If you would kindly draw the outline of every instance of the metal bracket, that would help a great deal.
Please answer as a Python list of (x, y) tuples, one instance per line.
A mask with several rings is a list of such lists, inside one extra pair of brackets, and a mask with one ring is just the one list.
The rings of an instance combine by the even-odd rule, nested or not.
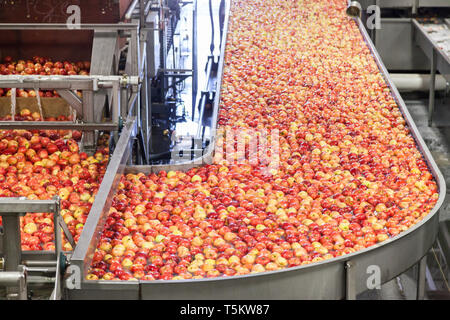
[(82, 115), (82, 102), (80, 98), (73, 92), (69, 90), (65, 89), (59, 89), (61, 90), (56, 90), (58, 94), (70, 104), (77, 112), (81, 117)]
[(349, 300), (356, 300), (356, 281), (354, 271), (354, 266), (355, 268), (354, 262), (350, 261), (346, 261), (345, 263), (346, 281), (346, 299)]

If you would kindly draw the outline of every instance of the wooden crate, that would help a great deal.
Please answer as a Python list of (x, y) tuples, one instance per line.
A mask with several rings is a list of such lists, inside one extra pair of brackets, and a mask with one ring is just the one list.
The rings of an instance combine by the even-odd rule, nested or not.
[[(42, 110), (44, 118), (53, 117), (57, 117), (61, 115), (67, 116), (71, 115), (70, 106), (63, 98), (57, 97), (41, 97), (41, 102)], [(16, 97), (16, 114), (19, 114), (21, 110), (26, 108), (33, 112), (39, 112), (39, 107), (36, 98), (30, 97)], [(4, 117), (11, 114), (11, 101), (10, 97), (0, 97), (0, 117)]]

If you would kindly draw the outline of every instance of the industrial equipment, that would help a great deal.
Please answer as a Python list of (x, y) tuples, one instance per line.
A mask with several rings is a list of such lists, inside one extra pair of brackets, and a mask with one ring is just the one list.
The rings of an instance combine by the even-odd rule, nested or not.
[[(214, 14), (211, 0), (209, 4), (212, 32), (209, 52), (198, 52), (198, 0), (190, 2), (166, 0), (111, 1), (111, 12), (100, 21), (90, 16), (74, 30), (68, 30), (62, 20), (25, 23), (18, 21), (4, 23), (6, 18), (0, 14), (0, 30), (7, 32), (8, 45), (0, 41), (0, 56), (17, 54), (17, 43), (21, 42), (20, 51), (33, 54), (39, 49), (26, 32), (55, 30), (60, 37), (74, 37), (75, 47), (77, 40), (91, 50), (91, 75), (58, 76), (36, 75), (0, 75), (0, 88), (12, 88), (11, 97), (0, 97), (14, 118), (18, 101), (14, 89), (55, 90), (59, 95), (60, 112), (75, 113), (74, 121), (0, 121), (0, 130), (18, 129), (41, 130), (54, 129), (83, 131), (82, 150), (94, 155), (101, 132), (111, 132), (109, 162), (77, 244), (61, 216), (61, 199), (29, 200), (22, 198), (0, 198), (0, 214), (3, 224), (0, 236), (0, 286), (7, 287), (7, 299), (27, 299), (29, 286), (46, 284), (52, 287), (51, 299), (342, 299), (353, 299), (366, 290), (367, 270), (374, 264), (379, 265), (381, 284), (386, 283), (414, 266), (418, 267), (417, 298), (423, 300), (425, 293), (426, 255), (438, 237), (440, 211), (446, 192), (445, 180), (415, 124), (374, 44), (379, 44), (380, 33), (372, 31), (372, 40), (364, 25), (365, 11), (369, 1), (350, 1), (347, 13), (355, 23), (405, 121), (424, 160), (438, 186), (439, 197), (433, 209), (422, 221), (396, 236), (372, 246), (343, 256), (285, 269), (237, 276), (184, 280), (144, 280), (122, 281), (88, 280), (87, 276), (122, 175), (140, 172), (146, 174), (172, 170), (183, 171), (211, 163), (216, 144), (230, 12), (231, 0), (218, 0), (219, 8)], [(41, 212), (53, 212), (55, 251), (22, 251), (20, 241), (20, 215)], [(418, 20), (408, 17), (408, 27), (416, 33), (414, 38), (431, 60), (430, 93), (430, 124), (433, 111), (436, 69), (443, 75), (450, 73), (448, 53), (430, 37), (426, 28)], [(182, 11), (187, 6), (192, 14), (190, 62), (181, 59), (181, 47), (176, 40)], [(191, 106), (190, 115), (182, 119), (196, 125), (188, 130), (188, 139), (178, 142), (167, 137), (176, 132), (178, 103), (184, 93), (184, 103)], [(395, 7), (411, 7), (414, 14), (425, 4), (421, 1), (398, 1)], [(415, 52), (409, 62), (421, 68), (425, 58)], [(81, 10), (96, 12), (98, 4), (81, 1)], [(63, 251), (61, 231), (73, 248), (73, 252)], [(86, 52), (75, 54), (74, 59), (85, 59)], [(439, 88), (447, 87), (446, 80), (439, 78)], [(41, 108), (42, 104), (38, 95), (33, 103)], [(65, 49), (61, 47), (55, 56), (65, 55)], [(199, 54), (206, 56), (204, 65), (199, 62)], [(180, 84), (190, 86), (187, 96)], [(449, 5), (446, 1), (436, 1), (436, 5)], [(393, 59), (388, 62), (392, 67), (398, 62)], [(447, 235), (441, 231), (441, 239)], [(213, 18), (219, 21), (218, 27)]]

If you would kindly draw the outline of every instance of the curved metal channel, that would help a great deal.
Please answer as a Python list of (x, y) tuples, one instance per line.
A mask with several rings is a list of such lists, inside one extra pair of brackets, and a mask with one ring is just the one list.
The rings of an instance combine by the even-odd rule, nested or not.
[[(381, 72), (404, 118), (407, 123), (419, 149), (430, 168), (439, 188), (439, 198), (435, 206), (427, 216), (419, 223), (398, 235), (371, 247), (346, 255), (306, 265), (280, 270), (241, 276), (210, 278), (195, 280), (165, 280), (130, 282), (110, 281), (84, 281), (82, 290), (74, 294), (70, 293), (73, 298), (94, 298), (99, 296), (113, 298), (117, 296), (118, 290), (122, 290), (131, 298), (158, 299), (341, 299), (346, 297), (348, 275), (351, 274), (354, 294), (360, 293), (368, 289), (367, 282), (371, 274), (369, 268), (375, 266), (379, 268), (381, 284), (389, 281), (405, 271), (418, 262), (432, 246), (437, 237), (439, 218), (438, 212), (445, 198), (446, 186), (442, 175), (408, 111), (403, 100), (391, 79), (359, 17), (355, 21)], [(185, 170), (199, 165), (212, 154), (214, 142), (212, 141), (209, 149), (202, 159), (180, 164), (149, 166), (138, 166), (128, 167), (125, 172), (140, 172), (147, 173), (165, 170)], [(216, 97), (213, 123), (216, 123), (220, 98), (220, 93)], [(223, 69), (223, 61), (219, 68), (220, 79), (218, 83), (220, 88)], [(352, 266), (350, 273), (345, 269), (349, 262)], [(227, 1), (227, 13), (229, 10), (229, 1)], [(228, 24), (228, 17), (225, 26)]]

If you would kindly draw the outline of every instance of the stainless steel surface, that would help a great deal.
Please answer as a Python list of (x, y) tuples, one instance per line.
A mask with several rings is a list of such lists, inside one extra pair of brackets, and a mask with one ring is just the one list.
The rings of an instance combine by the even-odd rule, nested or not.
[(434, 111), (435, 99), (435, 83), (436, 71), (438, 71), (448, 80), (450, 80), (450, 58), (430, 36), (421, 23), (415, 19), (413, 19), (413, 25), (415, 29), (414, 39), (418, 45), (419, 45), (430, 61), (430, 69), (431, 77), (429, 98), (428, 123), (430, 127), (432, 124), (432, 119)]
[(381, 28), (376, 30), (374, 40), (377, 50), (381, 56), (386, 67), (390, 70), (429, 70), (429, 63), (427, 58), (421, 50), (415, 44), (413, 40), (413, 26), (410, 18), (385, 18), (381, 17)]
[(31, 130), (36, 129), (44, 130), (47, 129), (78, 130), (82, 131), (99, 130), (110, 131), (114, 131), (118, 130), (118, 123), (77, 123), (73, 122), (51, 121), (0, 121), (0, 129), (6, 130), (19, 129)]
[[(0, 30), (67, 30), (67, 24), (61, 23), (29, 23), (25, 24), (17, 23), (0, 23)], [(138, 28), (138, 24), (132, 23), (120, 23), (118, 24), (79, 24), (79, 30), (121, 30), (126, 31), (135, 30)]]
[(24, 198), (0, 198), (0, 213), (15, 213), (38, 212), (53, 212), (56, 208), (56, 204), (55, 200), (28, 200)]
[(22, 274), (20, 272), (16, 271), (17, 272), (0, 272), (0, 284), (3, 286), (15, 286), (19, 284)]
[(131, 153), (133, 139), (136, 135), (136, 121), (134, 117), (129, 119), (121, 133), (120, 138), (109, 163), (98, 192), (86, 222), (84, 228), (71, 259), (71, 263), (79, 266), (81, 270), (87, 269), (91, 261), (100, 235), (115, 191), (121, 175), (124, 171), (126, 163)]
[(93, 75), (79, 76), (81, 75), (73, 76), (61, 76), (53, 75), (55, 76), (41, 75), (2, 75), (0, 79), (0, 87), (4, 88), (9, 87), (13, 88), (34, 89), (38, 88), (45, 89), (57, 89), (80, 90), (84, 90), (95, 91), (99, 88), (113, 88), (113, 81), (120, 81), (121, 86), (125, 87), (129, 85), (137, 85), (141, 82), (138, 76), (111, 76)]
[(12, 300), (27, 300), (27, 292), (26, 271), (24, 268), (20, 268), (16, 271), (4, 272), (0, 272), (0, 286), (7, 286), (7, 299)]
[(450, 266), (450, 246), (449, 246), (445, 244), (450, 244), (450, 220), (446, 220), (441, 222), (439, 227), (438, 240), (441, 245), (440, 246), (442, 249), (442, 253), (448, 265)]
[(362, 9), (361, 4), (357, 1), (351, 1), (348, 6), (346, 10), (346, 14), (350, 17), (355, 18), (361, 18), (361, 13)]
[[(446, 7), (450, 6), (448, 0), (377, 0), (377, 5), (383, 8), (409, 8), (414, 9), (412, 8), (429, 7)], [(360, 0), (361, 4), (365, 9), (369, 5), (374, 4), (376, 0)]]
[[(398, 90), (401, 92), (430, 91), (430, 87), (431, 75), (429, 74), (415, 73), (390, 73), (390, 76)], [(435, 82), (435, 90), (441, 91), (445, 91), (449, 89), (449, 84), (446, 80), (442, 75), (436, 75)]]
[[(82, 98), (82, 117), (85, 122), (94, 122), (94, 91), (84, 91)], [(95, 149), (95, 131), (88, 131), (83, 134), (82, 139), (83, 144), (84, 148), (91, 150)]]
[(68, 228), (67, 224), (66, 224), (62, 218), (59, 213), (60, 211), (60, 209), (58, 209), (56, 213), (56, 215), (55, 220), (57, 221), (57, 225), (61, 228), (65, 236), (67, 241), (69, 242), (73, 249), (75, 247), (75, 243), (72, 235)]
[(95, 283), (87, 282), (82, 282), (82, 290), (71, 290), (65, 289), (64, 294), (64, 298), (68, 299), (83, 300), (87, 299), (104, 300), (137, 300), (141, 298), (140, 294), (139, 285), (137, 281), (100, 281)]
[(48, 273), (55, 273), (58, 267), (57, 268), (58, 264), (57, 262), (54, 267), (28, 267), (27, 265), (26, 270), (29, 272)]
[(431, 126), (432, 124), (432, 120), (435, 103), (435, 88), (436, 78), (437, 58), (437, 54), (436, 50), (433, 49), (432, 51), (430, 73), (431, 71), (430, 79), (429, 100), (428, 121), (428, 125)]
[(415, 29), (414, 38), (416, 42), (421, 48), (427, 57), (431, 60), (433, 56), (433, 51), (436, 50), (436, 68), (443, 76), (448, 78), (450, 75), (450, 59), (430, 36), (421, 23), (415, 19), (413, 19), (412, 22)]
[(346, 294), (345, 295), (346, 300), (356, 300), (356, 285), (355, 280), (356, 282), (356, 276), (354, 273), (354, 263), (351, 261), (347, 261), (345, 264), (345, 276), (346, 280), (345, 287)]
[[(120, 58), (120, 54), (118, 46), (118, 36), (117, 31), (100, 31), (96, 30), (94, 33), (94, 37), (92, 45), (91, 64), (91, 68), (90, 73), (97, 75), (107, 75), (118, 74), (118, 71), (116, 67)], [(104, 91), (102, 92), (98, 92), (94, 97), (94, 118), (96, 122), (101, 122), (104, 107), (107, 94), (108, 92)]]
[(450, 5), (449, 1), (447, 0), (418, 0), (419, 4), (419, 7), (449, 7)]
[(197, 57), (198, 45), (197, 40), (198, 42), (198, 5), (197, 0), (193, 0), (193, 15), (192, 20), (193, 18), (192, 35), (192, 67), (193, 71), (192, 76), (192, 96), (193, 94), (192, 103), (192, 119), (194, 119), (195, 109), (197, 104), (198, 96), (198, 62)]
[(126, 12), (125, 17), (126, 21), (127, 20), (131, 19), (133, 12), (139, 2), (139, 0), (134, 0), (130, 5)]
[[(64, 99), (80, 114), (82, 114), (82, 102), (80, 98), (72, 91), (65, 89), (63, 90), (56, 90), (59, 95)], [(36, 96), (39, 97), (39, 95)]]
[[(368, 267), (375, 265), (380, 268), (381, 283), (387, 282), (406, 270), (419, 261), (429, 249), (436, 239), (438, 223), (438, 211), (444, 199), (446, 187), (442, 176), (401, 98), (359, 18), (356, 22), (382, 73), (409, 127), (411, 132), (439, 187), (439, 198), (434, 208), (421, 222), (398, 235), (374, 246), (343, 256), (307, 265), (276, 271), (240, 276), (193, 280), (151, 281), (141, 281), (131, 284), (127, 282), (83, 281), (82, 290), (68, 290), (68, 298), (95, 298), (99, 295), (116, 298), (119, 290), (132, 287), (129, 297), (136, 297), (135, 289), (140, 291), (139, 297), (143, 299), (302, 299), (340, 299), (353, 296), (367, 289)], [(129, 167), (126, 172), (156, 172), (162, 170), (184, 170), (202, 163), (198, 161), (162, 166)], [(220, 98), (216, 95), (213, 124), (216, 120)], [(211, 155), (211, 147), (203, 159)], [(347, 289), (347, 283), (351, 283), (351, 291)], [(351, 264), (351, 269), (346, 270), (346, 264)], [(213, 137), (210, 146), (215, 146)], [(219, 71), (220, 76), (223, 70), (221, 65)], [(82, 260), (84, 255), (79, 255), (78, 259)]]
[(20, 217), (16, 214), (6, 214), (2, 213), (2, 220), (4, 232), (3, 241), (3, 250), (5, 261), (4, 271), (18, 271), (18, 267), (21, 262), (21, 250)]
[(23, 263), (26, 267), (56, 267), (57, 262), (55, 260), (39, 261), (28, 260), (24, 260)]
[[(61, 270), (61, 266), (60, 259), (61, 261), (61, 256), (59, 253), (57, 256), (57, 261), (55, 273), (55, 277), (54, 288), (50, 296), (49, 300), (61, 300), (62, 295)], [(59, 246), (61, 246), (61, 244), (59, 241)], [(57, 252), (58, 254), (58, 249)]]

